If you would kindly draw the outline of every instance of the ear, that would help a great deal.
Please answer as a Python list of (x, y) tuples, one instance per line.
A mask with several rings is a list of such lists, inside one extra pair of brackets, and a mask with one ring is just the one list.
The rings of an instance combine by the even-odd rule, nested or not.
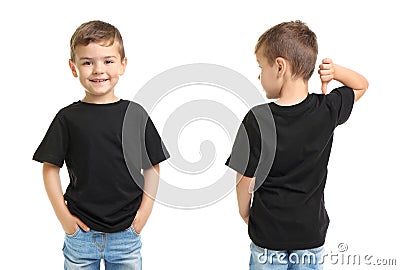
[(75, 66), (71, 59), (69, 59), (69, 66), (72, 72), (72, 74), (76, 79), (78, 76), (78, 74)]
[(119, 73), (120, 76), (124, 74), (125, 72), (125, 71), (127, 64), (127, 59), (126, 56), (123, 60), (122, 58), (121, 65)]
[(282, 57), (277, 57), (275, 61), (275, 63), (277, 71), (277, 77), (283, 77), (287, 71), (288, 67), (288, 62)]

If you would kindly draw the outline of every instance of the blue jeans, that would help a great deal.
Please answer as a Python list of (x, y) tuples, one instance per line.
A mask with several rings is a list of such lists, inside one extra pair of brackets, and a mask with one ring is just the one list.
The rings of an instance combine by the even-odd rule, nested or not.
[(77, 230), (73, 235), (66, 235), (63, 249), (64, 255), (64, 270), (99, 270), (101, 260), (104, 259), (105, 269), (108, 270), (142, 270), (142, 262), (140, 250), (142, 245), (140, 235), (136, 233), (131, 226), (129, 229), (115, 233), (106, 233), (94, 231), (85, 232), (79, 228)]
[(249, 268), (251, 270), (308, 270), (314, 269), (321, 270), (323, 269), (323, 261), (324, 247), (322, 246), (317, 248), (302, 250), (283, 250), (279, 251), (266, 249), (257, 246), (252, 242), (250, 246), (251, 251), (251, 255), (250, 259)]

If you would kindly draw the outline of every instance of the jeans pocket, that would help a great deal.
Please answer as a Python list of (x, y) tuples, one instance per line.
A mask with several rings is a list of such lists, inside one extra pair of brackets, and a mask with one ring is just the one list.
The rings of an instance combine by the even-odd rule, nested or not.
[(313, 249), (308, 249), (308, 251), (312, 253), (317, 255), (323, 253), (324, 251), (324, 246), (319, 246), (321, 247), (311, 248)]
[(73, 234), (69, 234), (65, 233), (66, 237), (73, 238), (77, 236), (80, 231), (80, 228), (79, 225)]
[(250, 248), (251, 250), (259, 253), (264, 253), (268, 250), (264, 248), (258, 246), (252, 242), (251, 241)]
[(250, 262), (250, 266), (261, 265), (268, 263), (268, 250), (260, 247), (251, 242), (250, 246), (251, 252)]
[(132, 224), (130, 227), (130, 229), (133, 235), (138, 236), (140, 236), (140, 234), (136, 232), (136, 231), (133, 226)]

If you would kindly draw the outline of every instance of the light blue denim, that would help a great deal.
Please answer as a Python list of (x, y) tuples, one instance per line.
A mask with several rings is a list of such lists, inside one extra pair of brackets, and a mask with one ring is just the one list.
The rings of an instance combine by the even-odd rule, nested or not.
[(64, 254), (64, 270), (99, 270), (101, 261), (103, 260), (106, 270), (142, 270), (142, 260), (140, 251), (142, 244), (140, 235), (136, 233), (131, 226), (129, 229), (115, 233), (106, 233), (94, 231), (85, 232), (79, 228), (77, 230), (73, 235), (66, 235), (65, 238), (63, 250)]
[(257, 246), (253, 243), (250, 244), (251, 254), (249, 268), (251, 270), (321, 270), (323, 269), (323, 260), (324, 248), (323, 246), (311, 249), (301, 250), (283, 250), (279, 251), (267, 249), (262, 248)]

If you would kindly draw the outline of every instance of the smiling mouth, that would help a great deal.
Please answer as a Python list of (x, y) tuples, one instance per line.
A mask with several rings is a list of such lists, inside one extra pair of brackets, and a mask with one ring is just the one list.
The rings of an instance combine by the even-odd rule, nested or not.
[(99, 83), (106, 82), (108, 79), (94, 79), (89, 81), (92, 81), (90, 82)]

